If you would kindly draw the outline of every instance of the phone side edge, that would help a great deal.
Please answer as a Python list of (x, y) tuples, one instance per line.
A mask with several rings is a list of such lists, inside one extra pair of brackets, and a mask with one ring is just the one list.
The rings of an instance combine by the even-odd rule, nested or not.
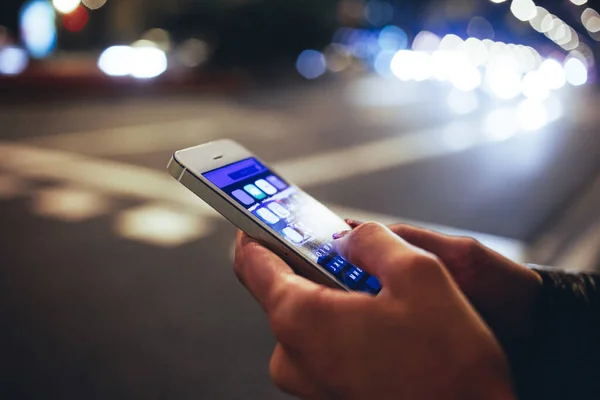
[(231, 223), (264, 245), (283, 259), (300, 275), (304, 276), (311, 280), (324, 285), (348, 291), (350, 290), (323, 271), (321, 266), (316, 266), (291, 247), (283, 243), (276, 235), (264, 228), (231, 203), (180, 163), (174, 155), (168, 165), (169, 173), (189, 190), (214, 209)]

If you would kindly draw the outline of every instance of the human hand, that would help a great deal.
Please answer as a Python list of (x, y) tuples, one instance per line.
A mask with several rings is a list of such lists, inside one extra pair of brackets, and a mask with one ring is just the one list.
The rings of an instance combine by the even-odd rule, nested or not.
[(240, 280), (254, 296), (268, 315), (271, 328), (278, 341), (270, 366), (271, 378), (284, 391), (306, 399), (512, 399), (510, 378), (506, 360), (495, 338), (458, 288), (444, 266), (436, 257), (409, 244), (380, 224), (369, 223), (361, 226), (336, 243), (338, 250), (350, 262), (379, 277), (384, 288), (377, 297), (357, 292), (351, 293), (320, 286), (297, 275), (277, 256), (243, 233), (237, 234), (235, 270)]
[[(531, 332), (532, 315), (534, 306), (542, 285), (541, 277), (534, 271), (503, 256), (484, 246), (473, 238), (450, 236), (428, 230), (403, 224), (390, 225), (390, 230), (411, 244), (435, 255), (443, 262), (459, 286), (493, 330), (502, 340), (525, 339)], [(349, 220), (345, 221), (353, 228), (360, 226), (360, 222)]]

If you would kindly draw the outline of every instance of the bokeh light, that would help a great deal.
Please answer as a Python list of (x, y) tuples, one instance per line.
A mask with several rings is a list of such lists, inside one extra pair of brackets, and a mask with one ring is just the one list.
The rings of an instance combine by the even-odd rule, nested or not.
[(141, 36), (141, 40), (143, 40), (154, 43), (154, 45), (163, 51), (168, 52), (171, 48), (171, 39), (170, 35), (165, 29), (154, 28), (147, 31)]
[(304, 50), (299, 56), (297, 60), (296, 65), (297, 70), (304, 78), (309, 79), (315, 79), (321, 76), (326, 72), (327, 68), (326, 59), (323, 53), (315, 50)]
[(105, 50), (99, 57), (98, 64), (99, 69), (109, 76), (126, 76), (130, 74), (131, 70), (130, 66), (132, 55), (132, 48), (128, 46), (112, 46)]
[(528, 21), (536, 17), (537, 11), (535, 4), (532, 0), (512, 0), (510, 8), (511, 11), (516, 18), (522, 21)]
[(383, 28), (380, 33), (378, 39), (378, 44), (382, 50), (392, 51), (396, 51), (406, 49), (408, 45), (408, 39), (407, 35), (404, 30), (396, 26), (390, 25)]
[(20, 48), (13, 46), (7, 46), (0, 49), (0, 75), (4, 75), (13, 76), (21, 74), (27, 67), (29, 60), (28, 56), (26, 51)]
[(195, 38), (190, 38), (183, 42), (177, 49), (177, 57), (180, 63), (186, 67), (191, 68), (197, 67), (207, 61), (209, 54), (209, 46), (205, 41)]
[(48, 2), (41, 0), (35, 0), (25, 3), (21, 10), (20, 19), (20, 26), (22, 39), (25, 46), (33, 58), (44, 58), (51, 54), (55, 47), (57, 37), (55, 24), (56, 16), (54, 8)]
[(396, 77), (402, 81), (407, 81), (411, 80), (413, 76), (414, 64), (414, 53), (409, 50), (399, 50), (395, 55), (392, 60), (391, 65), (391, 71)]
[(63, 26), (68, 30), (72, 32), (76, 32), (80, 31), (85, 28), (88, 22), (89, 18), (86, 8), (82, 6), (78, 6), (74, 11), (70, 13), (63, 16), (62, 21)]
[(565, 84), (565, 74), (563, 69), (560, 63), (553, 59), (545, 59), (542, 63), (539, 69), (541, 75), (549, 88), (554, 90), (562, 88)]
[(472, 37), (467, 39), (464, 43), (463, 48), (465, 54), (472, 63), (477, 66), (485, 64), (487, 61), (489, 56), (487, 47), (485, 45), (481, 40)]
[(566, 62), (564, 68), (566, 81), (574, 86), (580, 86), (586, 83), (588, 79), (588, 72), (586, 67), (582, 61), (574, 57), (570, 57)]
[(456, 35), (452, 34), (448, 34), (443, 37), (441, 41), (439, 46), (439, 50), (446, 51), (460, 51), (462, 47), (463, 43), (462, 39)]
[(583, 5), (583, 4), (587, 3), (588, 0), (570, 0), (572, 3), (579, 6), (579, 5)]
[(537, 31), (543, 33), (549, 31), (552, 27), (547, 25), (550, 23), (551, 25), (553, 19), (548, 11), (544, 7), (536, 7), (537, 11), (535, 17), (529, 20), (530, 25)]
[(515, 60), (506, 55), (499, 55), (489, 64), (486, 70), (485, 80), (487, 88), (496, 96), (501, 99), (507, 100), (517, 97), (521, 92), (521, 75), (519, 71), (519, 67)]
[(152, 47), (135, 47), (133, 50), (131, 70), (131, 76), (140, 79), (148, 79), (158, 77), (166, 71), (168, 66), (168, 61), (165, 53), (158, 48)]
[(591, 33), (595, 33), (600, 31), (600, 15), (594, 9), (588, 8), (583, 11), (581, 16), (581, 20), (585, 28)]
[(539, 71), (529, 71), (524, 77), (522, 83), (522, 92), (525, 97), (541, 101), (546, 99), (550, 95), (550, 91), (544, 78)]
[(470, 37), (480, 39), (493, 39), (495, 35), (495, 32), (492, 25), (489, 21), (484, 18), (479, 16), (474, 16), (476, 17), (471, 18), (467, 27), (467, 33)]
[(394, 14), (394, 10), (392, 6), (389, 2), (376, 0), (373, 0), (368, 2), (365, 8), (364, 15), (368, 22), (375, 26), (382, 26), (390, 22), (393, 18)]
[(427, 31), (420, 31), (416, 36), (413, 41), (412, 48), (416, 51), (423, 51), (430, 52), (434, 51), (438, 49), (441, 41), (439, 37), (431, 32)]
[(82, 0), (82, 2), (85, 6), (91, 10), (95, 10), (100, 8), (106, 4), (107, 0)]
[(53, 4), (55, 9), (59, 12), (63, 14), (68, 14), (76, 10), (81, 3), (81, 0), (53, 0)]
[[(374, 69), (380, 76), (385, 77), (389, 77), (393, 75), (391, 68), (392, 61), (396, 53), (392, 51), (383, 51), (379, 53), (374, 62)], [(328, 66), (329, 68), (329, 61)]]

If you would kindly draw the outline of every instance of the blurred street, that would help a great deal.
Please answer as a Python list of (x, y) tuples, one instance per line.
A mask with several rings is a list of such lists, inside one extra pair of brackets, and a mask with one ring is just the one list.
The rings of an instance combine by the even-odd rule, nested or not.
[[(267, 363), (274, 343), (260, 309), (236, 281), (231, 269), (234, 229), (164, 171), (172, 151), (222, 137), (237, 139), (287, 177), (345, 217), (386, 222), (402, 220), (457, 234), (471, 235), (516, 260), (533, 262), (587, 260), (585, 255), (561, 256), (578, 247), (580, 236), (598, 227), (598, 212), (581, 209), (563, 244), (547, 240), (546, 233), (564, 234), (560, 220), (584, 194), (598, 189), (600, 136), (597, 132), (599, 97), (593, 88), (569, 88), (548, 105), (547, 122), (542, 128), (528, 132), (514, 126), (515, 120), (497, 117), (519, 112), (520, 103), (481, 101), (479, 112), (458, 117), (448, 105), (448, 88), (426, 83), (399, 82), (368, 75), (356, 79), (336, 80), (320, 84), (244, 90), (234, 94), (178, 95), (43, 101), (1, 105), (0, 124), (0, 234), (3, 239), (0, 266), (0, 395), (4, 398), (132, 398), (285, 399), (269, 382)], [(569, 267), (593, 269), (598, 265), (565, 265)]]

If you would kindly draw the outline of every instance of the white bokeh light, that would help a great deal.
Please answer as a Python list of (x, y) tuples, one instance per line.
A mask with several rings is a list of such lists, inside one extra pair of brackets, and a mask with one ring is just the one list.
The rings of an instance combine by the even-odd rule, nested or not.
[(518, 19), (522, 21), (528, 21), (536, 17), (537, 11), (535, 4), (532, 0), (513, 0), (511, 4), (510, 9), (514, 16)]
[(536, 7), (537, 12), (535, 17), (529, 20), (529, 22), (534, 29), (539, 32), (545, 32), (542, 27), (542, 23), (550, 14), (545, 8), (537, 6), (539, 7)]
[(498, 58), (493, 64), (489, 65), (486, 71), (485, 80), (488, 89), (496, 96), (501, 99), (506, 100), (517, 97), (521, 92), (521, 75), (515, 66), (513, 61), (507, 58)]
[(132, 65), (133, 49), (129, 46), (112, 46), (105, 50), (100, 56), (98, 62), (98, 66), (106, 75), (113, 76), (126, 76), (130, 74), (132, 70)]
[(579, 86), (583, 85), (587, 82), (588, 78), (588, 72), (586, 67), (582, 61), (574, 57), (568, 59), (564, 66), (565, 76), (567, 82), (574, 86)]
[(29, 62), (29, 58), (26, 51), (20, 48), (12, 46), (8, 46), (6, 47), (0, 48), (0, 75), (7, 75), (12, 76), (21, 74), (27, 67)]
[(417, 35), (413, 41), (412, 48), (416, 51), (426, 51), (431, 52), (436, 50), (440, 47), (441, 40), (438, 36), (428, 31), (420, 31)]
[(57, 11), (63, 14), (68, 14), (74, 11), (81, 4), (81, 0), (53, 0), (53, 5)]
[(554, 90), (562, 88), (565, 84), (565, 74), (563, 68), (559, 62), (553, 59), (545, 59), (542, 63), (539, 69), (541, 75), (550, 89)]
[(164, 73), (167, 69), (168, 65), (166, 54), (160, 49), (153, 47), (114, 46), (105, 50), (101, 55), (98, 61), (98, 67), (106, 74), (110, 76), (130, 76), (140, 79), (149, 79), (157, 77)]
[(464, 42), (461, 38), (456, 35), (452, 34), (448, 34), (443, 37), (441, 41), (439, 46), (439, 50), (446, 51), (458, 51), (462, 50), (462, 47)]
[(525, 97), (537, 100), (544, 100), (549, 97), (550, 91), (542, 75), (537, 71), (530, 71), (523, 77), (522, 84), (522, 92)]
[(143, 79), (149, 79), (157, 77), (164, 73), (167, 69), (168, 65), (166, 54), (161, 49), (150, 47), (138, 47), (133, 49), (132, 66), (131, 74), (134, 78)]
[(390, 68), (392, 72), (396, 77), (402, 81), (407, 81), (411, 80), (413, 76), (414, 66), (414, 53), (409, 50), (399, 50), (395, 55), (392, 60)]
[(482, 81), (481, 74), (477, 68), (471, 65), (465, 64), (464, 66), (456, 65), (454, 66), (454, 70), (450, 72), (449, 80), (455, 88), (460, 90), (466, 92), (472, 91), (476, 89), (481, 85)]
[(488, 50), (484, 43), (480, 40), (475, 38), (469, 38), (464, 42), (463, 49), (465, 54), (472, 63), (477, 66), (485, 64), (489, 57)]

